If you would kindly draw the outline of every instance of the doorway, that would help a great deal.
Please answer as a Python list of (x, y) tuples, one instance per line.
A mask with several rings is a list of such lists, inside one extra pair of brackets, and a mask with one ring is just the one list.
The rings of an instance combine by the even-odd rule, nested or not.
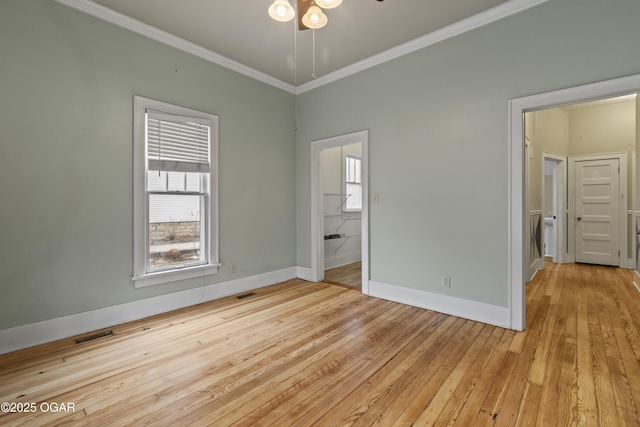
[(543, 245), (544, 250), (543, 267), (544, 269), (544, 257), (548, 257), (552, 259), (554, 263), (567, 263), (567, 244), (568, 236), (566, 231), (568, 220), (568, 213), (566, 199), (566, 190), (567, 182), (566, 177), (567, 165), (567, 161), (566, 157), (547, 152), (543, 152), (543, 178), (542, 189), (543, 211), (544, 230)]
[(321, 149), (320, 154), (320, 192), (322, 196), (324, 257), (325, 282), (346, 286), (356, 290), (361, 290), (361, 268), (362, 250), (361, 246), (362, 218), (362, 143), (354, 143), (336, 147)]
[[(361, 260), (359, 265), (351, 262), (360, 268), (361, 284), (361, 292), (368, 294), (369, 269), (368, 182), (368, 130), (315, 141), (311, 145), (311, 169), (312, 187), (311, 191), (312, 265), (311, 272), (312, 280), (318, 282), (324, 279), (326, 261), (334, 264), (340, 264), (340, 251), (345, 252), (347, 261), (349, 256), (349, 248), (359, 247)], [(340, 152), (339, 170), (325, 171), (322, 166), (328, 162), (331, 154)], [(342, 176), (341, 169), (359, 172), (351, 177), (355, 179), (338, 179), (338, 185), (333, 181)], [(359, 197), (354, 197), (354, 192), (359, 193)], [(358, 198), (358, 203), (352, 203)]]
[(525, 279), (528, 269), (525, 260), (528, 260), (528, 237), (525, 233), (525, 212), (528, 216), (525, 188), (527, 183), (525, 178), (524, 123), (525, 112), (540, 110), (554, 107), (640, 92), (640, 75), (633, 76), (520, 98), (509, 101), (509, 131), (510, 135), (509, 152), (509, 190), (508, 194), (509, 216), (509, 242), (508, 261), (510, 328), (519, 331), (524, 330), (526, 323)]

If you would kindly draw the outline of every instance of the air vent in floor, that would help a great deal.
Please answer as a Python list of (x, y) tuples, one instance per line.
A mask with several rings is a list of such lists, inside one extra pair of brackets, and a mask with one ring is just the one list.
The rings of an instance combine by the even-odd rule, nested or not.
[(255, 293), (251, 292), (249, 293), (237, 296), (236, 298), (238, 299), (242, 299), (255, 295)]
[(112, 335), (113, 335), (113, 331), (109, 330), (92, 335), (80, 338), (79, 338), (75, 340), (78, 344), (90, 341), (107, 336)]

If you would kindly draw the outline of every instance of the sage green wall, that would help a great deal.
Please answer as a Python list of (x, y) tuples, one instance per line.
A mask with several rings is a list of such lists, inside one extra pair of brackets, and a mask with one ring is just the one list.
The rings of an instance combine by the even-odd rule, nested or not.
[[(295, 172), (294, 99), (293, 95), (48, 0), (3, 0), (0, 4), (0, 266), (0, 329), (11, 327), (241, 277), (295, 266)], [(237, 263), (238, 272), (232, 275), (225, 264), (215, 276), (135, 290), (131, 280), (132, 271), (132, 109), (134, 93), (219, 115), (220, 195), (220, 261)]]
[[(370, 242), (371, 280), (411, 288), (440, 293), (502, 306), (508, 305), (508, 101), (514, 98), (640, 73), (640, 61), (635, 53), (640, 35), (640, 2), (636, 0), (552, 0), (546, 3), (298, 96), (297, 171), (297, 257), (299, 266), (310, 266), (310, 141), (365, 129), (369, 129), (370, 193), (379, 193), (380, 203), (370, 205)], [(451, 275), (451, 289), (444, 289), (440, 284), (444, 275)]]

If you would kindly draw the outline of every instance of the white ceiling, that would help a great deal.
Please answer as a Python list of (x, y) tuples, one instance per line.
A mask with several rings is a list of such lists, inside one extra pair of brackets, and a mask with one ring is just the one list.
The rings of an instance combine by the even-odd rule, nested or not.
[(315, 76), (320, 79), (376, 57), (380, 57), (417, 41), (426, 40), (430, 35), (439, 34), (431, 43), (517, 12), (547, 0), (386, 0), (382, 2), (374, 0), (346, 0), (337, 8), (324, 11), (330, 20), (324, 28), (317, 30), (294, 31), (295, 20), (286, 23), (276, 22), (269, 17), (267, 10), (272, 0), (56, 0), (62, 3), (131, 29), (161, 40), (168, 34), (176, 46), (186, 41), (188, 46), (202, 56), (215, 55), (214, 62), (223, 63), (228, 59), (248, 74), (255, 71), (276, 85), (291, 88), (299, 87), (314, 80), (313, 69), (315, 58)]

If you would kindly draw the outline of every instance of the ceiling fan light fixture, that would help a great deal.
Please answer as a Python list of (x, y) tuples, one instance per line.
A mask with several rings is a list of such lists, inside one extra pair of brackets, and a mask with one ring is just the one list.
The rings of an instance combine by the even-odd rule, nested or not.
[(314, 29), (318, 29), (324, 27), (328, 21), (327, 17), (318, 6), (314, 5), (308, 9), (306, 13), (302, 18), (302, 22), (307, 28)]
[(295, 10), (290, 4), (288, 0), (275, 0), (273, 4), (268, 8), (268, 12), (271, 18), (277, 21), (284, 22), (290, 21), (295, 15)]
[(342, 0), (315, 0), (315, 4), (320, 7), (324, 9), (330, 9), (334, 8), (338, 6), (342, 3)]

